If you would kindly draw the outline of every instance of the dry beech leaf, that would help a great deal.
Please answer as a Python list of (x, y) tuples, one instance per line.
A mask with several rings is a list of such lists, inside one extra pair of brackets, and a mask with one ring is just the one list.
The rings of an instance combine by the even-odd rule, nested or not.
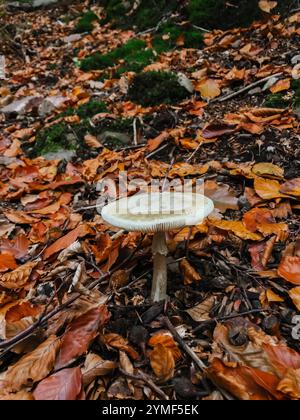
[(84, 386), (87, 386), (94, 381), (98, 377), (111, 375), (118, 366), (118, 364), (112, 361), (103, 359), (98, 355), (93, 353), (89, 353), (86, 358), (82, 372), (83, 382)]
[(256, 192), (262, 199), (266, 200), (270, 200), (278, 198), (283, 198), (287, 197), (287, 196), (281, 193), (281, 186), (279, 182), (275, 180), (266, 179), (257, 177), (254, 181), (254, 188)]
[(70, 232), (66, 235), (59, 239), (44, 251), (44, 259), (47, 259), (58, 252), (59, 252), (68, 247), (78, 239), (79, 238), (88, 235), (91, 231), (87, 224), (83, 224), (81, 225), (80, 225), (75, 229)]
[(300, 285), (300, 257), (299, 257), (288, 256), (283, 258), (278, 268), (278, 272), (279, 276), (283, 278), (287, 281), (295, 285)]
[(263, 177), (273, 177), (282, 179), (284, 176), (284, 170), (278, 166), (271, 163), (258, 163), (253, 166), (252, 171), (256, 176)]
[(17, 264), (13, 255), (9, 253), (10, 254), (3, 253), (5, 254), (0, 254), (0, 273), (5, 272), (9, 270), (13, 270), (17, 268)]
[(211, 225), (225, 231), (232, 231), (234, 234), (242, 239), (246, 240), (250, 240), (257, 241), (262, 240), (262, 236), (258, 234), (252, 232), (247, 229), (244, 225), (242, 221), (232, 221), (224, 220), (210, 219), (209, 221)]
[(212, 296), (206, 299), (201, 303), (196, 306), (185, 311), (186, 312), (190, 315), (193, 320), (197, 322), (201, 322), (206, 321), (211, 319), (209, 313), (210, 315), (210, 312), (214, 306), (215, 302), (215, 298)]
[(200, 282), (202, 280), (200, 275), (195, 269), (189, 262), (186, 258), (181, 261), (180, 262), (180, 268), (181, 268), (184, 280), (184, 284), (187, 285)]
[(94, 135), (87, 134), (84, 138), (85, 143), (91, 148), (101, 148), (102, 146), (102, 144), (98, 141), (97, 137), (93, 136)]
[(121, 369), (127, 373), (132, 375), (134, 373), (134, 369), (133, 365), (128, 356), (126, 352), (122, 351), (120, 351), (119, 359), (120, 367)]
[(161, 344), (158, 344), (150, 353), (150, 363), (153, 370), (155, 374), (160, 380), (167, 381), (172, 378), (173, 378), (174, 374), (175, 366), (175, 361), (173, 355), (172, 350), (168, 348)]
[(27, 255), (28, 254), (29, 242), (28, 238), (23, 233), (12, 240), (7, 239), (5, 238), (0, 241), (0, 251), (5, 253), (7, 252), (11, 254), (17, 259), (21, 259)]
[(261, 10), (267, 13), (271, 13), (272, 10), (276, 7), (278, 3), (277, 1), (269, 0), (260, 0), (259, 2), (259, 6)]
[(280, 80), (271, 87), (270, 90), (273, 94), (279, 93), (280, 92), (289, 90), (291, 86), (291, 80), (289, 79), (282, 79), (284, 80)]
[(97, 308), (94, 308), (79, 317), (72, 322), (63, 336), (61, 342), (61, 347), (59, 355), (56, 362), (56, 369), (60, 369), (67, 366), (87, 351), (92, 340), (96, 337), (99, 332), (99, 330), (108, 320), (110, 316), (106, 306), (103, 305)]
[(214, 181), (206, 181), (204, 186), (205, 190), (205, 195), (211, 199), (214, 203), (215, 207), (223, 213), (230, 209), (233, 210), (238, 210), (239, 208), (238, 203), (238, 199), (235, 192), (229, 185), (223, 184), (219, 184)]
[(286, 374), (285, 376), (279, 384), (277, 388), (278, 390), (286, 395), (288, 395), (291, 399), (298, 400), (300, 399), (300, 369), (295, 370), (293, 369), (289, 369)]
[(289, 295), (291, 298), (297, 309), (300, 311), (300, 286), (294, 288), (289, 291)]
[(293, 196), (300, 197), (300, 178), (295, 178), (297, 179), (290, 180), (285, 183), (281, 186), (280, 191), (281, 193)]
[(15, 270), (11, 272), (4, 274), (0, 277), (0, 285), (5, 288), (8, 289), (17, 289), (21, 288), (25, 286), (29, 279), (33, 269), (37, 266), (38, 262), (34, 261), (36, 262), (29, 262), (19, 267)]
[(139, 355), (128, 343), (128, 341), (118, 334), (111, 333), (103, 336), (102, 337), (102, 341), (109, 347), (115, 348), (115, 349), (126, 352), (133, 360), (135, 360), (139, 359)]
[[(228, 391), (233, 395), (240, 400), (271, 400), (273, 399), (269, 393), (259, 385), (256, 382), (247, 368), (242, 366), (232, 367), (226, 366), (220, 359), (214, 359), (208, 371), (209, 373), (209, 377), (213, 379), (217, 384)], [(271, 374), (260, 372), (266, 376)]]
[(221, 92), (220, 86), (218, 81), (213, 79), (205, 79), (203, 80), (202, 80), (196, 84), (195, 89), (196, 91), (200, 92), (201, 95), (203, 99), (212, 99), (217, 97), (220, 96)]
[(4, 380), (6, 388), (13, 391), (19, 391), (24, 386), (28, 386), (40, 381), (48, 375), (53, 369), (57, 353), (60, 347), (60, 340), (55, 336), (51, 336), (32, 352), (23, 357), (6, 371)]
[(170, 333), (166, 332), (158, 332), (151, 337), (148, 343), (151, 347), (155, 348), (156, 346), (160, 344), (170, 349), (172, 353), (175, 360), (176, 361), (178, 361), (182, 356), (181, 351), (180, 351), (178, 346), (173, 337)]
[(39, 383), (33, 394), (36, 401), (37, 400), (57, 400), (61, 401), (76, 400), (79, 396), (81, 392), (82, 388), (82, 376), (81, 371), (79, 367), (74, 367), (76, 368), (65, 369), (58, 372), (50, 376)]
[(7, 393), (1, 394), (0, 392), (0, 400), (6, 400), (25, 401), (34, 400), (34, 398), (32, 394), (26, 391), (20, 391), (16, 393)]

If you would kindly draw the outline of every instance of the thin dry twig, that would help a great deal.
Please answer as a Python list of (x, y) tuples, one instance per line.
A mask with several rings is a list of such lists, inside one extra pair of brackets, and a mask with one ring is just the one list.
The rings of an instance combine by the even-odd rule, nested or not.
[(169, 397), (155, 384), (149, 376), (140, 371), (139, 372), (138, 374), (131, 374), (120, 368), (119, 367), (119, 371), (124, 375), (130, 379), (142, 381), (147, 384), (149, 388), (153, 391), (163, 400), (169, 400)]

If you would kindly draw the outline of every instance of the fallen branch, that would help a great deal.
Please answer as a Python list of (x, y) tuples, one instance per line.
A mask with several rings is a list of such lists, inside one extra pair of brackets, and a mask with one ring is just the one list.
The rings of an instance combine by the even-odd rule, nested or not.
[(265, 78), (257, 81), (231, 94), (224, 96), (220, 98), (213, 99), (210, 103), (217, 102), (223, 102), (236, 97), (243, 93), (248, 91), (268, 81), (273, 78), (279, 77), (283, 75), (283, 73), (278, 73), (273, 75), (272, 75)]
[(139, 374), (131, 374), (120, 368), (119, 367), (119, 371), (124, 375), (130, 379), (143, 381), (153, 391), (163, 400), (169, 400), (169, 398), (152, 380), (152, 379), (142, 372), (140, 370)]

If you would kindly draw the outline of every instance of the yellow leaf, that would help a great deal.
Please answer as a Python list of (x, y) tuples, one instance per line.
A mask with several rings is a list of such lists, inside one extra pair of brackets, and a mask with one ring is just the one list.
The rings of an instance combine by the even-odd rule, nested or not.
[(150, 363), (153, 370), (155, 374), (160, 380), (167, 381), (174, 377), (175, 362), (172, 351), (168, 348), (161, 344), (159, 344), (150, 352)]
[(269, 200), (279, 198), (284, 198), (287, 196), (283, 194), (280, 191), (281, 186), (279, 182), (275, 180), (271, 180), (258, 177), (254, 181), (254, 188), (256, 192), (261, 198), (265, 200)]
[(206, 79), (202, 80), (198, 83), (197, 84), (195, 88), (196, 91), (200, 92), (201, 95), (203, 99), (212, 99), (217, 97), (221, 95), (221, 90), (218, 81), (217, 81), (213, 79)]
[(180, 267), (182, 271), (184, 279), (184, 283), (185, 285), (189, 285), (195, 282), (196, 283), (201, 281), (202, 280), (200, 275), (199, 274), (195, 269), (195, 268), (191, 266), (191, 265), (187, 259), (185, 259), (180, 262)]
[(271, 163), (263, 162), (264, 163), (259, 163), (253, 166), (252, 171), (254, 174), (260, 177), (269, 177), (267, 176), (274, 178), (274, 177), (279, 178), (283, 178), (284, 176), (284, 170), (278, 166)]
[(241, 239), (248, 240), (258, 241), (263, 239), (261, 235), (252, 232), (247, 229), (244, 225), (242, 221), (230, 221), (224, 220), (210, 219), (209, 221), (211, 225), (212, 225), (222, 230), (228, 231), (232, 231), (235, 235), (241, 238)]
[(270, 289), (269, 288), (266, 292), (266, 296), (268, 300), (269, 303), (276, 302), (284, 302), (284, 299), (283, 299), (275, 293)]

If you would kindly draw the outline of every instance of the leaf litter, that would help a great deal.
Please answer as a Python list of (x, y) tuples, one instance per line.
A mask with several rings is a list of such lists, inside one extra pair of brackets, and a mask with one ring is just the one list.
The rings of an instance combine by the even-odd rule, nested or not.
[[(67, 12), (63, 6), (48, 10), (7, 14), (7, 22), (12, 28), (20, 26), (21, 48), (9, 39), (2, 43), (0, 51), (6, 57), (7, 73), (0, 89), (0, 194), (1, 198), (0, 239), (0, 400), (144, 399), (176, 399), (300, 400), (300, 343), (295, 318), (300, 308), (300, 252), (299, 227), (300, 167), (299, 124), (296, 110), (297, 90), (292, 75), (300, 32), (300, 15), (298, 11), (284, 17), (271, 16), (277, 2), (260, 0), (259, 6), (269, 16), (247, 28), (207, 32), (199, 49), (185, 48), (181, 38), (173, 50), (154, 55), (146, 71), (166, 71), (179, 74), (182, 85), (189, 87), (189, 93), (177, 102), (146, 107), (130, 100), (127, 93), (135, 74), (130, 70), (117, 77), (115, 70), (81, 70), (77, 63), (97, 52), (103, 55), (138, 37), (150, 45), (152, 34), (138, 35), (132, 30), (122, 30), (94, 21), (91, 33), (74, 34), (76, 20), (65, 19)], [(172, 257), (169, 263), (169, 301), (164, 305), (150, 302), (151, 266), (151, 237), (119, 231), (104, 224), (98, 212), (100, 194), (94, 186), (107, 175), (114, 181), (125, 169), (133, 179), (141, 177), (149, 184), (151, 179), (203, 179), (206, 194), (215, 201), (216, 211), (205, 223), (192, 229), (170, 232), (168, 242)], [(43, 157), (31, 154), (46, 129), (48, 138), (64, 137), (57, 154)], [(266, 107), (271, 95), (283, 93), (287, 106), (276, 108)], [(88, 5), (75, 3), (71, 8), (77, 17)], [(96, 114), (88, 115), (88, 102), (99, 101)], [(96, 16), (101, 16), (102, 8), (93, 6)], [(104, 200), (113, 192), (106, 190)], [(74, 146), (71, 155), (64, 152)]]

